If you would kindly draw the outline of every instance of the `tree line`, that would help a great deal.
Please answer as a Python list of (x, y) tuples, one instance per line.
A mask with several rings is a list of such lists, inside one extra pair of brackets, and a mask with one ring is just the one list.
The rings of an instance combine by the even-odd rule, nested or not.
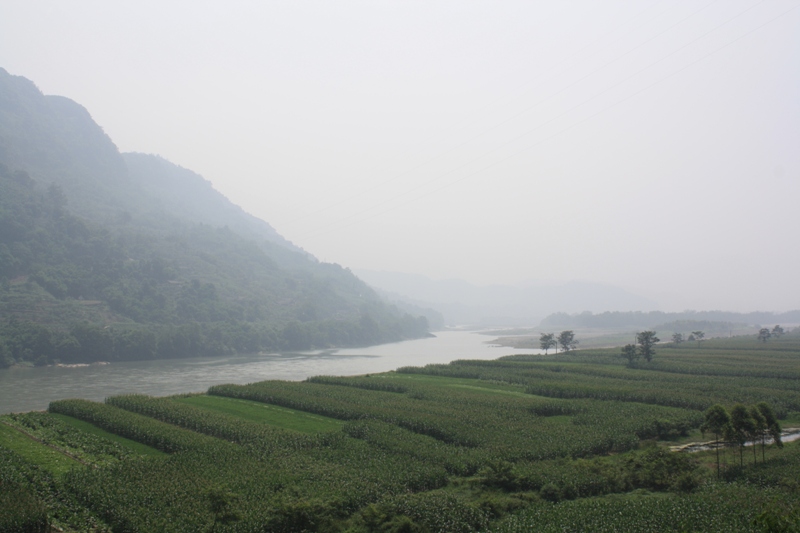
[(53, 328), (30, 321), (22, 321), (12, 318), (0, 324), (0, 369), (17, 364), (49, 365), (191, 357), (269, 351), (322, 349), (337, 346), (363, 346), (424, 336), (428, 334), (427, 320), (423, 317), (413, 317), (407, 314), (392, 320), (377, 321), (370, 314), (363, 314), (359, 320), (329, 320), (309, 322), (291, 321), (282, 326), (237, 321), (217, 322), (197, 322), (175, 325), (162, 325), (104, 326), (87, 322), (74, 324), (66, 329)]
[(725, 445), (732, 445), (738, 447), (740, 458), (740, 466), (743, 466), (743, 458), (744, 448), (747, 442), (753, 442), (753, 453), (754, 465), (757, 460), (756, 443), (760, 443), (762, 450), (762, 462), (765, 462), (765, 451), (766, 441), (770, 439), (779, 447), (783, 446), (781, 439), (782, 428), (770, 404), (766, 402), (762, 402), (749, 407), (742, 404), (735, 404), (730, 412), (722, 405), (716, 404), (710, 407), (705, 413), (705, 421), (701, 429), (705, 433), (712, 433), (715, 437), (715, 442), (718, 478), (720, 474), (720, 455), (719, 450), (722, 438)]

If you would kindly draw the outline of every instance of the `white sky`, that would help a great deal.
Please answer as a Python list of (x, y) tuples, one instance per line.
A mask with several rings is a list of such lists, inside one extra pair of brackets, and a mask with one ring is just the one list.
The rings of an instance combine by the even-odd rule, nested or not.
[(3, 0), (0, 10), (0, 67), (33, 80), (44, 93), (64, 95), (82, 103), (122, 150), (155, 153), (205, 176), (221, 192), (321, 259), (350, 267), (424, 274), (434, 278), (462, 278), (478, 284), (578, 279), (619, 285), (656, 299), (667, 309), (785, 310), (800, 307), (800, 6), (799, 0), (593, 1), (340, 1), (336, 2), (62, 1)]

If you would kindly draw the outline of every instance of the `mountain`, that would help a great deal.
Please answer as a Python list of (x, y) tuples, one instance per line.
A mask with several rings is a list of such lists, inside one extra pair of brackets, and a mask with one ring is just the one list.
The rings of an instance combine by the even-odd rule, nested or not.
[(167, 212), (187, 221), (221, 227), (226, 226), (241, 236), (256, 240), (266, 240), (299, 251), (266, 222), (245, 212), (214, 189), (210, 182), (192, 171), (174, 164), (158, 156), (138, 153), (123, 153), (122, 157), (127, 167), (129, 176), (151, 198), (148, 207), (161, 212)]
[(390, 305), (345, 267), (321, 262), (282, 237), (274, 228), (230, 202), (199, 175), (154, 155), (121, 153), (83, 107), (67, 98), (43, 95), (30, 80), (0, 70), (0, 366), (23, 362), (46, 363), (202, 355), (242, 351), (303, 349), (388, 342), (428, 335), (425, 317), (412, 316)]
[(757, 330), (762, 324), (800, 324), (800, 310), (796, 310), (779, 313), (767, 312), (743, 312), (715, 311), (694, 311), (672, 312), (653, 311), (649, 312), (605, 312), (597, 314), (586, 312), (576, 314), (554, 313), (542, 320), (541, 325), (549, 327), (596, 328), (625, 328), (654, 329), (663, 331), (688, 332), (695, 330), (716, 333), (748, 328)]
[(367, 270), (356, 270), (359, 277), (377, 289), (403, 296), (409, 302), (422, 307), (431, 307), (441, 312), (447, 323), (482, 326), (520, 326), (536, 324), (544, 317), (555, 312), (608, 311), (648, 310), (657, 308), (656, 303), (617, 287), (596, 283), (574, 281), (566, 283), (542, 285), (500, 285), (478, 286), (459, 279), (435, 280), (419, 275)]

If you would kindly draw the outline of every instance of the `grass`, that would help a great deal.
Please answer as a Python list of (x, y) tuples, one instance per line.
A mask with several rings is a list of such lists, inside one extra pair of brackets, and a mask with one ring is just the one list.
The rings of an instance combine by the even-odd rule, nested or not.
[(789, 413), (785, 419), (781, 420), (781, 424), (784, 428), (789, 427), (800, 427), (800, 412), (793, 412)]
[(117, 443), (137, 455), (158, 457), (167, 456), (164, 452), (135, 441), (122, 437), (104, 430), (88, 422), (65, 415), (54, 413), (50, 413), (51, 416), (79, 430), (108, 440)]
[(378, 374), (372, 374), (372, 378), (383, 378), (383, 377), (428, 385), (469, 389), (488, 393), (503, 394), (519, 396), (529, 398), (533, 395), (526, 393), (524, 386), (505, 383), (482, 381), (468, 378), (446, 377), (421, 374), (407, 374), (390, 372), (382, 375)]
[(204, 395), (194, 395), (181, 398), (176, 398), (175, 401), (226, 414), (245, 420), (263, 423), (304, 433), (316, 433), (339, 430), (342, 425), (341, 421), (318, 415), (292, 409), (252, 401)]
[(54, 475), (59, 476), (78, 466), (82, 466), (79, 462), (41, 443), (36, 441), (19, 431), (4, 424), (0, 424), (0, 445), (14, 451), (30, 463), (37, 465)]

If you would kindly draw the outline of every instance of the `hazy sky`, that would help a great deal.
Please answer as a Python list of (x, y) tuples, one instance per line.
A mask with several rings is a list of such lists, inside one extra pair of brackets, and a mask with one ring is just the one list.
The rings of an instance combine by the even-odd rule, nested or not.
[(203, 175), (233, 201), (272, 224), (281, 234), (322, 259), (349, 267), (419, 273), (435, 278), (459, 277), (478, 284), (580, 279), (619, 285), (659, 300), (668, 309), (782, 310), (800, 307), (800, 0), (639, 1), (339, 1), (335, 2), (63, 1), (3, 0), (0, 10), (0, 67), (33, 80), (44, 93), (64, 95), (83, 104), (122, 150), (155, 153)]

